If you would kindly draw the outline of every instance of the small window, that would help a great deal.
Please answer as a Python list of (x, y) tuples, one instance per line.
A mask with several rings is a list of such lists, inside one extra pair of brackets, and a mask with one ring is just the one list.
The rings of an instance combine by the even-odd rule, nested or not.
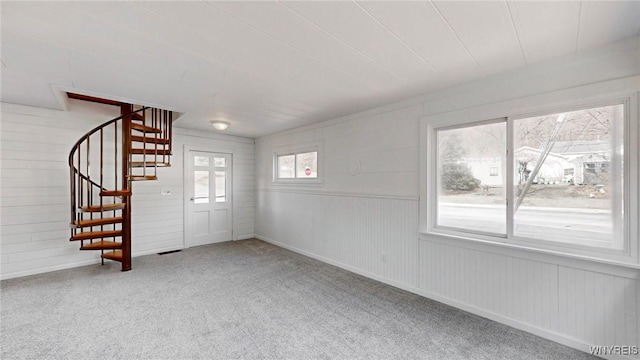
[(198, 170), (194, 172), (194, 203), (199, 204), (205, 203), (209, 203), (209, 187), (210, 175), (209, 171), (204, 171)]
[(215, 202), (226, 202), (226, 171), (215, 171)]
[(290, 179), (295, 178), (295, 155), (282, 155), (277, 157), (278, 175), (277, 177), (280, 179)]
[(285, 149), (282, 151), (274, 153), (274, 182), (279, 183), (316, 184), (320, 184), (319, 152), (319, 146), (310, 147), (295, 150)]
[(214, 167), (222, 167), (222, 168), (226, 167), (226, 158), (222, 157), (214, 157)]
[(498, 167), (490, 167), (490, 171), (489, 175), (492, 176), (498, 176)]
[(309, 152), (286, 155), (277, 155), (277, 179), (318, 179), (317, 158), (318, 154), (316, 150), (312, 152)]
[(317, 178), (317, 152), (307, 152), (309, 153), (296, 154), (296, 178)]
[(205, 156), (194, 156), (194, 166), (198, 166), (207, 167), (209, 166), (209, 157)]

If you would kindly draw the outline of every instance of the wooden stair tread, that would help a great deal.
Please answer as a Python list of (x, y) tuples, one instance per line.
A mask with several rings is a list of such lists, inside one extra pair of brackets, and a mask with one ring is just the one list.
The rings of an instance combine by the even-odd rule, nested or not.
[(122, 247), (122, 243), (118, 242), (108, 241), (100, 240), (102, 241), (97, 241), (92, 243), (88, 243), (81, 246), (80, 250), (94, 250), (115, 249), (121, 249)]
[(100, 196), (132, 196), (131, 189), (128, 189), (124, 190), (123, 189), (119, 190), (104, 190), (100, 192)]
[[(108, 100), (104, 102), (120, 107), (120, 116), (95, 127), (80, 138), (69, 154), (71, 175), (71, 233), (68, 240), (79, 241), (80, 250), (99, 250), (102, 258), (121, 262), (123, 272), (131, 270), (131, 207), (129, 203), (132, 199), (131, 181), (148, 180), (157, 180), (157, 167), (171, 167), (170, 161), (172, 142), (172, 123), (175, 115), (172, 111)], [(96, 162), (89, 154), (90, 142), (99, 144), (98, 155), (100, 159), (96, 172)], [(104, 146), (103, 129), (110, 129), (112, 135), (116, 133), (112, 146)], [(96, 180), (98, 172), (101, 180)], [(86, 155), (83, 150), (86, 143)], [(93, 172), (90, 171), (90, 159)], [(104, 178), (110, 179), (103, 183)], [(108, 159), (105, 164), (103, 158)]]
[(155, 128), (148, 126), (136, 123), (131, 123), (131, 129), (139, 131), (146, 133), (161, 133), (162, 131), (161, 129)]
[(80, 208), (81, 211), (86, 212), (94, 212), (109, 211), (122, 209), (126, 206), (125, 205), (124, 203), (111, 203), (107, 204), (103, 204), (102, 207), (98, 204), (99, 205), (84, 206)]
[(75, 227), (87, 227), (103, 225), (121, 223), (123, 219), (122, 217), (109, 217), (107, 218), (90, 219), (78, 220), (74, 221), (72, 225)]
[(153, 175), (128, 175), (128, 178), (132, 181), (138, 181), (153, 180), (157, 180), (157, 176)]
[(151, 156), (158, 155), (171, 155), (171, 151), (169, 150), (161, 149), (145, 148), (134, 148), (132, 149), (131, 150), (131, 154), (142, 154)]
[(171, 143), (169, 139), (157, 138), (143, 136), (133, 135), (130, 137), (131, 141), (148, 143), (163, 144), (167, 144)]
[(70, 241), (86, 240), (100, 238), (106, 238), (111, 237), (122, 236), (122, 230), (108, 230), (106, 231), (97, 231), (77, 233), (71, 237)]
[(107, 252), (101, 255), (102, 258), (108, 259), (116, 261), (122, 262), (122, 250), (114, 250), (116, 251), (108, 252)]
[(134, 161), (129, 163), (132, 165), (130, 166), (134, 168), (143, 167), (170, 167), (171, 165), (170, 163), (162, 162), (157, 162), (147, 161), (145, 162), (141, 161)]

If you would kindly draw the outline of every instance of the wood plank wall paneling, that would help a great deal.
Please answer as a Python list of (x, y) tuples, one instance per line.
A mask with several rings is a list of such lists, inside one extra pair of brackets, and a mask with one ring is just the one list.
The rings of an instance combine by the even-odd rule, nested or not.
[[(100, 262), (97, 252), (79, 252), (78, 244), (69, 242), (69, 182), (67, 158), (72, 145), (90, 129), (119, 115), (119, 110), (114, 107), (71, 100), (71, 111), (64, 112), (3, 103), (0, 133), (1, 164), (0, 223), (1, 277), (6, 278)], [(249, 238), (253, 236), (254, 220), (254, 140), (216, 134), (192, 133), (176, 126), (171, 168), (159, 168), (157, 181), (135, 182), (133, 186), (132, 229), (134, 254), (146, 254), (183, 247), (183, 148), (185, 144), (225, 148), (234, 152), (234, 238)], [(171, 190), (171, 196), (160, 196), (162, 190)], [(105, 133), (105, 139), (112, 139), (112, 135)], [(92, 144), (93, 155), (97, 154), (94, 147), (98, 144)], [(106, 178), (111, 178), (107, 171)]]
[[(636, 301), (636, 310), (637, 318), (639, 319), (637, 324), (636, 335), (635, 344), (639, 344), (637, 345), (640, 346), (640, 301)], [(640, 280), (638, 280), (636, 284), (636, 299), (640, 299)], [(640, 354), (638, 354), (637, 358), (640, 359)]]
[[(142, 254), (180, 246), (182, 234), (177, 230), (182, 220), (183, 185), (182, 180), (182, 149), (185, 144), (228, 148), (234, 153), (234, 236), (238, 239), (255, 234), (289, 248), (366, 275), (452, 304), (543, 335), (585, 350), (587, 345), (615, 345), (640, 344), (640, 285), (637, 279), (574, 268), (550, 262), (492, 253), (418, 238), (418, 203), (416, 199), (402, 199), (419, 194), (419, 128), (417, 119), (422, 115), (442, 113), (557, 90), (638, 74), (637, 37), (619, 45), (530, 67), (523, 72), (502, 74), (492, 78), (464, 84), (420, 98), (257, 140), (254, 161), (254, 144), (249, 140), (176, 128), (173, 168), (160, 170), (160, 181), (134, 184), (134, 231), (142, 240), (133, 247)], [(63, 224), (57, 214), (68, 212), (68, 204), (55, 193), (66, 188), (66, 148), (87, 130), (112, 117), (110, 107), (71, 101), (72, 111), (64, 112), (3, 104), (0, 136), (2, 195), (0, 230), (2, 274), (22, 274), (96, 262), (96, 254), (78, 251), (76, 244), (68, 244), (68, 228), (51, 229), (49, 224)], [(308, 141), (323, 141), (325, 174), (323, 188), (290, 192), (272, 185), (272, 147)], [(33, 191), (31, 198), (43, 198), (49, 205), (40, 207), (29, 200), (17, 200), (13, 193)], [(348, 170), (352, 164), (360, 164), (360, 174), (350, 174)], [(172, 196), (160, 197), (160, 190), (171, 190)], [(65, 169), (64, 180), (52, 176), (62, 174), (61, 169)], [(159, 224), (165, 231), (154, 231)], [(31, 223), (34, 229), (23, 229)]]
[(94, 127), (117, 116), (119, 110), (109, 106), (74, 103), (74, 112), (63, 112), (2, 103), (0, 159), (1, 181), (0, 208), (1, 274), (23, 274), (97, 262), (98, 254), (89, 252), (79, 252), (77, 244), (69, 242), (69, 174), (67, 158), (73, 144), (85, 133)]
[(560, 331), (571, 335), (577, 338), (586, 339), (589, 343), (598, 344), (639, 345), (639, 340), (638, 306), (640, 299), (638, 293), (640, 285), (638, 280), (619, 277), (611, 275), (564, 267), (559, 267), (559, 288), (560, 292), (559, 301), (561, 314)]
[(392, 199), (384, 199), (382, 204), (383, 208), (382, 225), (383, 230), (382, 237), (384, 246), (383, 249), (386, 255), (386, 264), (384, 276), (395, 281), (417, 288), (419, 275), (415, 270), (418, 266), (419, 260), (419, 248), (417, 242), (409, 240), (415, 238), (415, 231), (418, 220), (418, 200), (411, 201)]
[[(257, 198), (256, 227), (260, 238), (377, 279), (425, 294), (435, 294), (440, 300), (449, 300), (454, 304), (463, 304), (484, 314), (489, 313), (515, 324), (519, 323), (528, 329), (538, 329), (552, 338), (552, 334), (560, 334), (554, 340), (576, 346), (588, 352), (588, 345), (637, 345), (639, 320), (638, 311), (640, 285), (638, 280), (544, 262), (508, 256), (425, 240), (417, 240), (417, 201), (357, 196), (331, 196), (311, 191), (307, 193), (272, 190), (261, 190)], [(380, 257), (386, 253), (386, 262)]]
[[(174, 153), (172, 160), (176, 165), (170, 168), (171, 176), (167, 177), (167, 181), (182, 182), (183, 170), (183, 153), (185, 144), (195, 148), (199, 146), (205, 149), (217, 149), (233, 153), (233, 177), (232, 181), (233, 191), (233, 239), (244, 239), (254, 237), (254, 215), (255, 197), (254, 186), (255, 180), (254, 141), (250, 139), (191, 130), (175, 127), (174, 132), (175, 143), (173, 147)], [(172, 191), (173, 197), (183, 199), (184, 190), (181, 186), (179, 190)], [(182, 217), (182, 207), (180, 213)]]
[[(280, 192), (276, 190), (263, 192), (256, 203), (257, 210), (256, 227), (261, 229), (260, 237), (334, 261), (342, 266), (359, 269), (363, 272), (413, 286), (417, 285), (417, 275), (414, 271), (418, 261), (418, 244), (416, 240), (417, 235), (413, 229), (417, 229), (417, 200), (412, 201), (366, 197), (328, 196), (317, 193), (302, 193)], [(268, 207), (269, 211), (260, 211)]]
[[(492, 78), (462, 85), (401, 104), (377, 109), (256, 139), (256, 207), (255, 232), (257, 237), (350, 270), (520, 328), (588, 352), (590, 345), (640, 345), (640, 276), (604, 274), (599, 267), (572, 267), (557, 259), (489, 251), (429, 237), (419, 239), (418, 226), (420, 217), (417, 198), (419, 192), (419, 120), (422, 115), (439, 114), (475, 106), (491, 107), (496, 102), (584, 85), (638, 74), (637, 60), (637, 37), (635, 44), (631, 41), (608, 50), (534, 66), (520, 73), (502, 74)], [(306, 142), (324, 143), (324, 176), (322, 186), (317, 188), (272, 184), (273, 149)], [(358, 174), (350, 174), (348, 170), (356, 162), (360, 167)], [(386, 254), (386, 262), (382, 262), (381, 254)]]
[(454, 246), (444, 245), (436, 242), (422, 241), (420, 245), (420, 288), (429, 292), (495, 313), (516, 320), (554, 331), (558, 329), (558, 303), (557, 268), (553, 265), (539, 262), (503, 256)]

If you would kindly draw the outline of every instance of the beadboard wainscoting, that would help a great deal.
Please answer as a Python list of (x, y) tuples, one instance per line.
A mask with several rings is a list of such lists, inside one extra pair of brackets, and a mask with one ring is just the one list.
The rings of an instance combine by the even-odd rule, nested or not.
[(588, 352), (591, 345), (640, 345), (638, 317), (640, 313), (640, 285), (637, 271), (619, 271), (611, 270), (617, 274), (603, 273), (601, 269), (587, 270), (588, 263), (577, 263), (576, 267), (554, 263), (552, 258), (532, 260), (525, 258), (526, 254), (506, 256), (502, 254), (470, 248), (456, 242), (448, 244), (442, 239), (421, 239), (420, 244), (419, 290), (426, 296)]
[(257, 212), (256, 227), (262, 230), (256, 237), (264, 240), (322, 260), (366, 276), (391, 282), (395, 284), (416, 287), (418, 283), (418, 273), (414, 271), (417, 267), (418, 255), (418, 245), (415, 231), (418, 221), (418, 199), (409, 197), (382, 196), (359, 194), (345, 194), (311, 191), (261, 190), (256, 202)]
[[(421, 229), (421, 222), (429, 216), (427, 207), (420, 207), (426, 179), (424, 141), (420, 134), (420, 118), (427, 116), (438, 117), (466, 109), (490, 112), (496, 110), (499, 102), (510, 101), (517, 107), (524, 105), (524, 97), (551, 98), (552, 103), (581, 100), (570, 96), (572, 89), (594, 84), (602, 94), (615, 93), (621, 85), (625, 91), (637, 92), (639, 43), (637, 38), (596, 50), (573, 55), (487, 78), (398, 103), (256, 139), (256, 237), (348, 270), (576, 348), (589, 353), (591, 346), (640, 346), (640, 271), (637, 264), (615, 265), (529, 249), (514, 248), (425, 233)], [(319, 142), (324, 143), (322, 157), (324, 173), (322, 186), (284, 186), (274, 182), (273, 153), (281, 146)], [(630, 168), (640, 168), (637, 142), (630, 141)], [(630, 191), (626, 201), (637, 205), (638, 193)], [(624, 359), (640, 359), (638, 355), (626, 355)], [(539, 102), (536, 106), (549, 106), (547, 102)]]
[(589, 263), (543, 255), (530, 256), (525, 253), (504, 254), (466, 246), (464, 242), (418, 236), (418, 197), (336, 193), (310, 190), (259, 189), (256, 201), (256, 228), (260, 230), (256, 237), (271, 243), (368, 277), (439, 301), (587, 352), (594, 345), (639, 345), (640, 284), (637, 271), (604, 267), (588, 270)]

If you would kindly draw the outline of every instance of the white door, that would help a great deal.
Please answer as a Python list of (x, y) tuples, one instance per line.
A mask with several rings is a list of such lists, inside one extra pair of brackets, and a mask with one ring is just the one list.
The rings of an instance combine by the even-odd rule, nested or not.
[(232, 233), (231, 164), (232, 158), (231, 154), (216, 153), (197, 151), (188, 151), (188, 164), (185, 168), (187, 172), (185, 179), (187, 188), (187, 203), (186, 207), (188, 223), (186, 231), (185, 246), (189, 247), (232, 240)]

